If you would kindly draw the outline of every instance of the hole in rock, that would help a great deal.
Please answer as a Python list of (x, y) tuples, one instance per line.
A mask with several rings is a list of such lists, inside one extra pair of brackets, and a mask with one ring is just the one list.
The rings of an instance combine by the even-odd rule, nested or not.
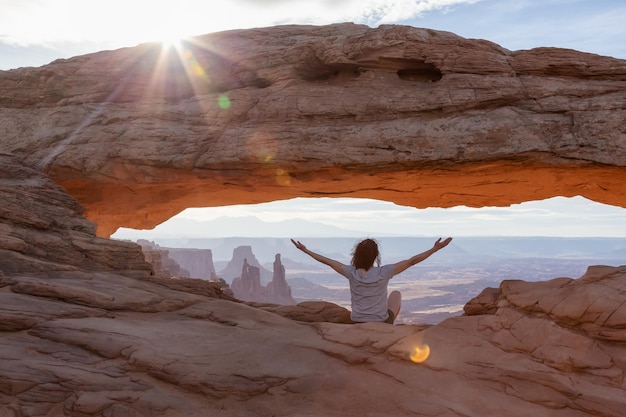
[(350, 263), (352, 249), (361, 238), (370, 237), (379, 240), (382, 264), (393, 263), (429, 249), (438, 237), (452, 236), (454, 240), (449, 246), (390, 280), (389, 290), (400, 290), (404, 296), (398, 323), (436, 323), (447, 317), (461, 314), (464, 304), (488, 287), (497, 287), (505, 278), (537, 281), (563, 277), (579, 278), (590, 265), (622, 265), (626, 252), (626, 209), (596, 203), (581, 197), (556, 197), (547, 200), (527, 202), (506, 207), (469, 208), (465, 207), (417, 209), (377, 200), (342, 198), (299, 198), (260, 204), (207, 208), (189, 208), (151, 230), (119, 229), (112, 237), (116, 239), (135, 240), (142, 239), (159, 250), (164, 250), (195, 278), (207, 279), (218, 276), (230, 284), (242, 273), (242, 259), (236, 259), (237, 248), (245, 248), (250, 264), (257, 263), (261, 271), (261, 284), (266, 285), (271, 281), (276, 254), (280, 254), (293, 301), (322, 300), (350, 308), (350, 295), (345, 278), (296, 249), (290, 241), (290, 237), (299, 240), (312, 250), (346, 264)]
[(343, 81), (356, 78), (360, 76), (360, 71), (358, 65), (350, 64), (321, 64), (317, 65), (313, 65), (301, 68), (299, 71), (302, 78), (307, 81), (316, 82), (334, 82)]
[(442, 77), (442, 73), (438, 69), (434, 68), (406, 68), (406, 69), (397, 70), (397, 74), (400, 79), (408, 81), (439, 81)]
[(390, 70), (395, 71), (399, 79), (406, 81), (433, 82), (441, 80), (443, 76), (443, 74), (439, 68), (433, 64), (422, 60), (395, 58), (379, 58), (373, 66), (377, 68), (389, 71)]

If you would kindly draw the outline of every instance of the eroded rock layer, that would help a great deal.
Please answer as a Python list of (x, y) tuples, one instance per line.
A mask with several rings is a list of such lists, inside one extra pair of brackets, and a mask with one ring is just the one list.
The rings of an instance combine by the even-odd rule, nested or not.
[(551, 197), (580, 195), (596, 201), (626, 207), (626, 61), (563, 49), (545, 48), (512, 52), (486, 41), (465, 39), (451, 33), (401, 26), (384, 26), (374, 29), (349, 23), (329, 26), (289, 26), (224, 32), (194, 38), (178, 51), (151, 44), (56, 61), (47, 66), (0, 72), (0, 144), (24, 163), (42, 168), (86, 208), (86, 216), (98, 224), (98, 235), (108, 236), (119, 227), (150, 228), (188, 207), (255, 203), (295, 197), (335, 196), (376, 198), (416, 207), (495, 206)]
[(38, 171), (22, 167), (14, 158), (0, 156), (0, 367), (0, 414), (4, 417), (40, 416), (167, 417), (206, 415), (275, 417), (300, 416), (358, 417), (394, 416), (479, 417), (513, 416), (588, 417), (622, 417), (626, 406), (626, 267), (591, 267), (580, 279), (560, 278), (545, 282), (503, 281), (498, 288), (488, 289), (466, 305), (466, 316), (450, 318), (436, 325), (341, 324), (349, 320), (348, 310), (330, 303), (314, 302), (283, 306), (236, 302), (207, 280), (175, 279), (152, 276), (138, 245), (95, 237), (93, 225), (81, 217), (78, 203)]

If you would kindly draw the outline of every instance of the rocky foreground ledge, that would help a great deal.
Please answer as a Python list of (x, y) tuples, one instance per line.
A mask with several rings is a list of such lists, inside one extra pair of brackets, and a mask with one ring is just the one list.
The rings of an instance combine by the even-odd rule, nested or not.
[(94, 226), (83, 218), (80, 205), (40, 172), (23, 167), (10, 156), (0, 155), (0, 408), (0, 416), (250, 416), (564, 416), (622, 416), (626, 407), (626, 267), (592, 267), (579, 279), (559, 278), (546, 282), (503, 281), (499, 288), (488, 289), (467, 304), (465, 316), (450, 318), (435, 326), (369, 324), (349, 325), (328, 321), (342, 321), (345, 313), (340, 307), (322, 303), (282, 309), (275, 306), (254, 306), (227, 299), (216, 286), (200, 280), (170, 280), (152, 275), (150, 266), (144, 262), (138, 245), (95, 237)]

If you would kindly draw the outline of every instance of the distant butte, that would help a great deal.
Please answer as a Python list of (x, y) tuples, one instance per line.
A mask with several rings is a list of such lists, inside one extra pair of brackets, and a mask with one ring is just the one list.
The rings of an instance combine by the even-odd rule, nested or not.
[(46, 66), (0, 72), (0, 144), (25, 164), (39, 167), (85, 206), (87, 218), (97, 223), (98, 236), (110, 236), (118, 227), (151, 228), (186, 208), (264, 202), (295, 197), (366, 197), (415, 207), (500, 206), (558, 196), (582, 196), (598, 202), (626, 207), (626, 61), (554, 47), (512, 52), (486, 40), (465, 39), (452, 33), (402, 26), (370, 27), (346, 23), (327, 26), (286, 26), (215, 33), (190, 39), (180, 53), (152, 44), (58, 60)]

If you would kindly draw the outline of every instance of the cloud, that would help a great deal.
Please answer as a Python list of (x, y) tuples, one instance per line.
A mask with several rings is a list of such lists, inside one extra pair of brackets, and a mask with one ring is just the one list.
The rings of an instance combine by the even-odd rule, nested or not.
[(464, 37), (486, 39), (512, 50), (527, 49), (542, 46), (562, 47), (617, 57), (626, 58), (626, 44), (622, 41), (626, 35), (626, 26), (622, 23), (626, 18), (626, 4), (608, 0), (601, 0), (594, 2), (580, 0), (508, 1), (486, 0), (475, 4), (462, 3), (451, 9), (449, 13), (426, 13), (416, 17), (410, 24), (434, 29), (450, 31)]
[(0, 5), (0, 69), (42, 65), (58, 58), (64, 58), (102, 50), (131, 46), (144, 42), (166, 40), (226, 30), (289, 24), (304, 24), (321, 25), (348, 21), (375, 27), (382, 24), (403, 24), (453, 32), (463, 37), (489, 40), (511, 50), (527, 49), (539, 46), (550, 46), (568, 48), (626, 59), (626, 26), (622, 24), (626, 17), (626, 4), (609, 0), (588, 1), (584, 0), (506, 1), (486, 0), (229, 0), (225, 3), (200, 0), (155, 1), (151, 0), (1, 0)]
[(148, 0), (117, 0), (97, 1), (71, 0), (4, 0), (0, 5), (0, 41), (11, 44), (25, 45), (91, 41), (96, 42), (120, 42), (128, 45), (178, 36), (182, 37), (229, 29), (269, 26), (279, 24), (326, 24), (345, 21), (367, 24), (371, 26), (410, 19), (426, 11), (441, 9), (457, 4), (474, 3), (479, 0), (350, 0), (340, 1), (318, 0), (277, 0), (267, 1), (233, 0), (218, 3), (199, 0), (158, 1)]

